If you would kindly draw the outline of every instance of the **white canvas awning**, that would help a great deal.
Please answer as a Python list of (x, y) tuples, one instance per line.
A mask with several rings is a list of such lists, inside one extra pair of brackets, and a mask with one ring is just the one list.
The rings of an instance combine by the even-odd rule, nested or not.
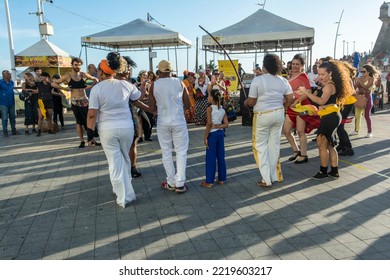
[(179, 33), (168, 29), (162, 26), (140, 19), (135, 20), (125, 24), (108, 30), (82, 37), (81, 38), (82, 46), (106, 50), (122, 51), (137, 50), (150, 48), (154, 49), (172, 47), (191, 47), (191, 42)]
[[(212, 33), (212, 34), (225, 49), (232, 53), (259, 52), (282, 51), (309, 50), (314, 43), (314, 28), (304, 26), (278, 16), (263, 9), (261, 9), (243, 20), (233, 25)], [(202, 36), (202, 45), (204, 50), (216, 52), (222, 52), (217, 43), (208, 35)]]

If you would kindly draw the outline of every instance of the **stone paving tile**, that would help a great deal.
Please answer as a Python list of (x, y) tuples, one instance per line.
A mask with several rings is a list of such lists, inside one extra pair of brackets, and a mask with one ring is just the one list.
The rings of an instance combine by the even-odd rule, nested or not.
[(326, 245), (321, 247), (326, 251), (332, 256), (336, 259), (343, 259), (347, 258), (354, 257), (356, 254), (353, 252), (347, 247), (342, 244), (337, 244), (339, 245)]
[(315, 246), (311, 247), (305, 248), (304, 249), (300, 249), (301, 252), (307, 259), (312, 260), (334, 260), (335, 258), (325, 250), (322, 248), (317, 246), (313, 247)]

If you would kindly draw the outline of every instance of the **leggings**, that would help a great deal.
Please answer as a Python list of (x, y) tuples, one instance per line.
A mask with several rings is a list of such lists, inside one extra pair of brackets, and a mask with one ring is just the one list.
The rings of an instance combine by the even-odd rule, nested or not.
[(366, 94), (367, 100), (367, 104), (365, 108), (359, 108), (355, 107), (355, 131), (359, 132), (361, 125), (361, 118), (364, 111), (364, 117), (366, 121), (368, 132), (369, 133), (373, 132), (372, 131), (371, 120), (370, 115), (372, 107), (373, 106), (371, 94)]

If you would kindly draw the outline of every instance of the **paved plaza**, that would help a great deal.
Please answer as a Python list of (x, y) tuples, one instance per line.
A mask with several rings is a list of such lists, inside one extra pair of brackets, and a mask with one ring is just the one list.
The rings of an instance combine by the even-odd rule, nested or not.
[[(0, 139), (0, 259), (105, 259), (134, 259), (141, 260), (174, 259), (250, 260), (257, 259), (277, 260), (282, 259), (296, 260), (315, 259), (325, 260), (342, 259), (390, 259), (390, 105), (372, 116), (374, 138), (364, 138), (366, 128), (364, 120), (361, 135), (351, 137), (355, 152), (354, 156), (340, 158), (340, 179), (317, 181), (310, 178), (319, 171), (319, 158), (313, 134), (308, 136), (309, 162), (300, 166), (287, 160), (293, 152), (282, 136), (281, 158), (284, 181), (264, 190), (255, 184), (260, 178), (251, 149), (251, 127), (242, 126), (240, 117), (227, 129), (225, 141), (228, 172), (227, 184), (209, 189), (199, 187), (205, 175), (205, 150), (203, 146), (204, 128), (189, 124), (190, 142), (187, 171), (189, 191), (183, 195), (161, 189), (160, 184), (165, 178), (158, 141), (155, 132), (152, 141), (139, 144), (138, 166), (143, 176), (132, 181), (138, 199), (123, 209), (116, 205), (111, 189), (106, 158), (101, 147), (78, 149), (79, 142), (75, 132), (75, 122), (72, 113), (66, 113), (66, 128), (55, 135), (44, 134), (40, 137), (24, 134)], [(24, 117), (17, 117), (17, 127), (22, 133)], [(347, 132), (353, 131), (353, 124), (346, 124)]]

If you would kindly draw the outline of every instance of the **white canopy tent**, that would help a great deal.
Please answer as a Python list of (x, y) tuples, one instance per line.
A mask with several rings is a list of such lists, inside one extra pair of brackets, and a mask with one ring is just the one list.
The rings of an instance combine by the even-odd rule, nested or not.
[(191, 42), (179, 33), (171, 30), (159, 25), (140, 19), (135, 20), (120, 26), (97, 33), (82, 37), (81, 38), (82, 46), (86, 47), (112, 51), (132, 51), (149, 50), (149, 52), (153, 49), (167, 49), (172, 47), (176, 49), (179, 48), (188, 48), (191, 46)]
[[(248, 53), (283, 52), (287, 52), (294, 51), (299, 52), (310, 51), (310, 61), (311, 59), (311, 49), (314, 43), (314, 28), (304, 26), (278, 16), (263, 9), (260, 9), (253, 14), (239, 22), (230, 26), (215, 32), (211, 33), (225, 49), (229, 53), (235, 54)], [(202, 36), (202, 46), (203, 50), (213, 52), (222, 53), (223, 51), (209, 35)]]

